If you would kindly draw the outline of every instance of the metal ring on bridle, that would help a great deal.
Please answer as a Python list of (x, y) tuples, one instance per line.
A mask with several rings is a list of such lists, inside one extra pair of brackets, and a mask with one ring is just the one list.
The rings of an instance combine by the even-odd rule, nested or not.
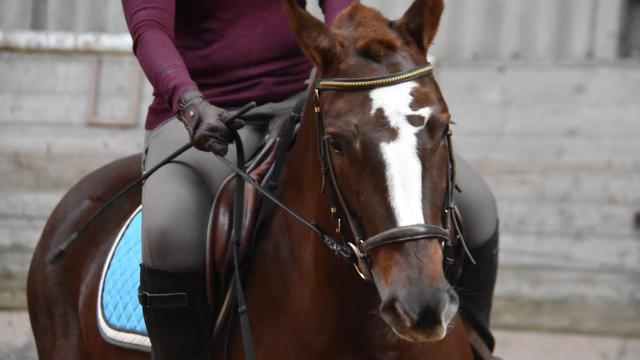
[(367, 255), (361, 252), (357, 245), (351, 242), (346, 243), (351, 249), (355, 255), (355, 259), (353, 265), (356, 271), (361, 278), (368, 281), (372, 281), (373, 280), (368, 261)]

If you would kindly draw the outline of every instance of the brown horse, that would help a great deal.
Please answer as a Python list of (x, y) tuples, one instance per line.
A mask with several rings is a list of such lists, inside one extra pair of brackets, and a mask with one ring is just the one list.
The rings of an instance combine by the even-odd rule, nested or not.
[[(394, 242), (370, 250), (368, 260), (373, 283), (363, 281), (349, 264), (328, 252), (313, 232), (282, 211), (275, 211), (257, 239), (244, 282), (256, 352), (261, 359), (473, 359), (465, 321), (457, 314), (458, 298), (444, 276), (442, 247), (438, 238), (423, 237), (420, 241)], [(317, 137), (327, 146), (335, 183), (365, 239), (407, 225), (427, 223), (443, 227), (442, 211), (448, 189), (450, 153), (446, 134), (451, 116), (434, 77), (430, 73), (413, 80), (369, 90), (324, 91), (317, 108), (324, 116), (324, 126), (318, 130), (313, 105), (314, 95), (310, 92), (296, 142), (285, 162), (279, 185), (281, 200), (302, 216), (326, 228), (334, 227), (330, 202), (320, 191), (323, 184)], [(107, 198), (140, 175), (140, 156), (133, 156), (109, 164), (84, 178), (68, 192), (51, 216), (35, 252), (28, 280), (29, 311), (40, 359), (149, 359), (146, 353), (116, 347), (101, 339), (96, 319), (96, 306), (100, 271), (119, 227), (141, 202), (139, 187), (119, 200), (96, 219), (57, 263), (49, 264), (46, 257), (93, 213)], [(443, 8), (443, 0), (417, 0), (398, 21), (391, 21), (375, 11), (356, 2), (339, 16), (330, 30), (291, 1), (285, 2), (289, 20), (305, 54), (318, 68), (318, 77), (358, 78), (385, 75), (425, 65), (426, 52), (436, 33)], [(229, 330), (231, 359), (243, 358), (239, 326), (235, 321)], [(224, 356), (223, 340), (212, 341), (216, 358)]]

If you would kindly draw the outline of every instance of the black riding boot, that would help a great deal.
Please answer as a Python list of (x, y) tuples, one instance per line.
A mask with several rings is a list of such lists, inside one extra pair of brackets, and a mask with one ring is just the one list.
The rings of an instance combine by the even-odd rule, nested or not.
[(173, 272), (158, 270), (141, 265), (141, 283), (139, 291), (139, 300), (143, 308), (144, 319), (152, 346), (152, 358), (159, 360), (192, 359), (199, 360), (210, 359), (211, 338), (213, 325), (213, 317), (209, 310), (206, 297), (205, 274), (196, 272)]
[(476, 262), (475, 266), (466, 256), (464, 262), (462, 274), (458, 281), (457, 286), (461, 304), (460, 311), (472, 324), (491, 350), (494, 349), (495, 342), (490, 330), (490, 318), (492, 306), (493, 294), (497, 275), (498, 261), (499, 232), (497, 228), (494, 235), (480, 246), (470, 250)]

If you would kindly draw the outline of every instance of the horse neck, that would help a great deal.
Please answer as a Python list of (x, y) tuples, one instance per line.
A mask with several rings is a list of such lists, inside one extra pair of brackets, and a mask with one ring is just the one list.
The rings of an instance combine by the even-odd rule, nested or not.
[[(359, 310), (365, 310), (359, 299), (378, 299), (377, 294), (372, 285), (366, 283), (358, 277), (353, 267), (329, 251), (318, 236), (292, 217), (282, 211), (277, 211), (274, 215), (267, 239), (269, 251), (272, 256), (280, 256), (279, 261), (270, 263), (270, 267), (278, 266), (282, 268), (272, 272), (279, 274), (281, 284), (291, 284), (291, 288), (280, 290), (289, 291), (297, 297), (302, 296), (308, 297), (308, 303), (317, 302), (326, 311), (330, 302), (342, 307), (338, 310), (342, 316), (345, 310), (344, 298), (351, 298), (349, 303)], [(330, 205), (321, 191), (323, 181), (317, 145), (317, 121), (313, 108), (313, 91), (309, 91), (305, 108), (295, 145), (287, 156), (279, 186), (279, 195), (283, 202), (304, 218), (318, 224), (340, 242), (340, 236), (333, 231), (335, 225), (331, 222)], [(281, 276), (290, 276), (292, 281), (282, 281)]]
[[(311, 91), (307, 95), (307, 101), (295, 144), (287, 156), (279, 186), (281, 199), (297, 213), (308, 221), (318, 224), (328, 230), (331, 226), (329, 205), (321, 192), (323, 184), (321, 169), (317, 147), (316, 119), (313, 110), (313, 95)], [(323, 246), (321, 240), (311, 231), (301, 223), (282, 211), (275, 215), (275, 222), (285, 222), (287, 226), (291, 228), (291, 236), (277, 240), (276, 246), (285, 246), (295, 250), (295, 255), (306, 260), (311, 256), (327, 257), (329, 254)]]
[[(312, 337), (305, 337), (306, 344), (298, 344), (304, 347), (332, 344), (337, 348), (342, 348), (355, 354), (369, 354), (388, 351), (404, 351), (411, 348), (407, 342), (399, 341), (377, 313), (380, 302), (375, 286), (359, 278), (352, 266), (327, 250), (318, 236), (284, 211), (276, 210), (260, 237), (252, 262), (252, 269), (245, 285), (249, 293), (250, 307), (261, 311), (254, 310), (254, 327), (265, 333), (273, 331), (270, 324), (274, 321), (290, 326), (289, 330), (313, 333)], [(299, 215), (311, 222), (318, 224), (327, 231), (333, 229), (329, 204), (321, 192), (322, 182), (321, 168), (317, 146), (316, 119), (313, 110), (313, 97), (308, 97), (302, 122), (298, 132), (296, 143), (287, 156), (278, 188), (280, 199)], [(440, 345), (434, 343), (420, 345), (428, 353), (436, 350)], [(404, 359), (422, 358), (425, 352), (421, 350)], [(328, 232), (336, 237), (335, 231)]]

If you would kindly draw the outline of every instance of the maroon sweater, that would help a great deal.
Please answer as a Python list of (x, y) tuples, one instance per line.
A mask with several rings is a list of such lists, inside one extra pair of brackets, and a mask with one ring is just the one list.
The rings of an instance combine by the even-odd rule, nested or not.
[[(154, 99), (149, 108), (146, 124), (146, 129), (151, 129), (175, 114), (179, 98), (188, 91), (199, 89), (210, 102), (218, 106), (240, 106), (252, 100), (262, 103), (282, 100), (304, 89), (304, 81), (309, 73), (311, 66), (302, 54), (288, 25), (281, 0), (122, 0), (126, 20), (133, 39), (133, 50), (154, 89)], [(353, 0), (319, 0), (327, 23), (331, 23), (342, 9), (350, 4)], [(301, 5), (306, 5), (305, 0), (299, 0)]]

